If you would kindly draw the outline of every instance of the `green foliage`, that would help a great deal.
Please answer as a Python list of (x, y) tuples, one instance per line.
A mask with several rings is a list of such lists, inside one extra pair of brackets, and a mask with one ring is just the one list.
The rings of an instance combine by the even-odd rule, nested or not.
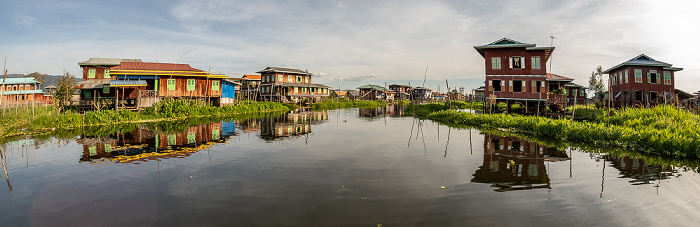
[(387, 104), (386, 102), (379, 100), (381, 101), (370, 101), (361, 100), (357, 100), (353, 101), (336, 101), (315, 103), (311, 105), (314, 110), (323, 109), (345, 108), (352, 107), (363, 107), (368, 108), (373, 107), (386, 106)]
[(700, 157), (700, 128), (698, 116), (681, 110), (669, 111), (669, 116), (673, 115), (671, 123), (667, 128), (663, 123), (663, 106), (647, 110), (639, 109), (624, 109), (611, 118), (611, 124), (609, 128), (602, 120), (603, 116), (597, 118), (596, 122), (574, 122), (564, 119), (551, 119), (542, 117), (520, 116), (514, 116), (501, 114), (489, 115), (477, 115), (463, 112), (451, 111), (442, 111), (428, 115), (429, 119), (453, 126), (464, 127), (469, 125), (518, 131), (532, 134), (538, 136), (588, 143), (593, 145), (625, 148), (676, 156), (691, 157)]
[(53, 97), (55, 102), (58, 106), (60, 111), (65, 107), (70, 105), (70, 101), (72, 97), (72, 94), (75, 90), (75, 76), (65, 71), (63, 76), (59, 78), (58, 83), (58, 87)]
[(154, 106), (147, 108), (143, 111), (143, 114), (167, 118), (176, 118), (211, 115), (221, 115), (244, 114), (258, 112), (286, 111), (296, 108), (296, 105), (284, 104), (273, 102), (262, 102), (246, 101), (240, 102), (234, 105), (227, 105), (223, 107), (216, 107), (208, 105), (204, 102), (194, 100), (178, 99), (166, 99), (154, 104)]

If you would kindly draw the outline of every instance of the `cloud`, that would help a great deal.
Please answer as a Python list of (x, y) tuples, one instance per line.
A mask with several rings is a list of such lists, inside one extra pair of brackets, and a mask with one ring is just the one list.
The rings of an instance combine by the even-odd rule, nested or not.
[(355, 76), (340, 76), (323, 78), (329, 81), (334, 81), (338, 82), (345, 81), (360, 82), (376, 78), (376, 76), (370, 75), (359, 75)]
[(19, 25), (24, 27), (28, 27), (33, 25), (37, 19), (34, 17), (23, 15), (17, 14), (15, 15), (14, 16), (14, 21), (15, 25)]

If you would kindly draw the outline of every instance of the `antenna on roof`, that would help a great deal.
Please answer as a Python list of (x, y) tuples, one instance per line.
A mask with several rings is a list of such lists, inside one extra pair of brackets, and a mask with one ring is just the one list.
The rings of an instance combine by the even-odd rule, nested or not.
[[(549, 62), (550, 64), (549, 69), (550, 74), (551, 72), (552, 66), (553, 56), (553, 50), (550, 56)], [(553, 44), (553, 40), (556, 38), (553, 36), (549, 36), (551, 40), (550, 46), (553, 47), (554, 47)]]

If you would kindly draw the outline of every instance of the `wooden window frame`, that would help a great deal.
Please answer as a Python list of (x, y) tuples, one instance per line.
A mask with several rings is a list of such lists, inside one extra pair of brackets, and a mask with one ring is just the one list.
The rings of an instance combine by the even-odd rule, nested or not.
[(104, 76), (102, 77), (106, 78), (104, 79), (111, 78), (110, 71), (109, 69), (104, 69)]
[(167, 89), (168, 91), (172, 91), (176, 90), (176, 79), (167, 79), (166, 82)]
[(499, 57), (492, 57), (491, 60), (492, 69), (496, 70), (500, 70), (501, 68), (501, 58)]
[(196, 90), (196, 79), (187, 79), (187, 83), (186, 90), (188, 91), (192, 91)]
[(96, 76), (96, 70), (97, 69), (91, 68), (89, 69), (88, 70), (88, 78), (95, 78)]
[(540, 58), (539, 56), (532, 56), (531, 59), (531, 65), (532, 63), (531, 68), (534, 69), (541, 69)]
[(212, 82), (212, 91), (216, 91), (220, 90), (220, 81), (215, 81), (217, 80), (213, 81)]
[(668, 71), (664, 71), (664, 84), (667, 85), (672, 85), (671, 78), (671, 73)]
[(635, 83), (643, 83), (643, 73), (641, 69), (634, 69), (635, 81)]

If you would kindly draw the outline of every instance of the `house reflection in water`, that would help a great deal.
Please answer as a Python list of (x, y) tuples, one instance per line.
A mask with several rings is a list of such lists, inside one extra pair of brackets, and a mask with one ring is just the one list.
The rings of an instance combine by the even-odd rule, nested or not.
[(539, 188), (550, 188), (550, 180), (546, 170), (545, 161), (549, 162), (564, 161), (570, 159), (565, 152), (516, 137), (485, 134), (484, 145), (484, 154), (482, 166), (474, 173), (472, 182), (483, 183), (488, 183), (497, 188), (495, 191), (500, 192), (516, 190), (527, 190)]
[(402, 117), (404, 113), (405, 107), (406, 106), (394, 105), (388, 105), (383, 107), (367, 108), (360, 108), (358, 109), (359, 113), (359, 117), (366, 118), (370, 118), (387, 116), (394, 117)]
[(219, 122), (211, 122), (211, 123), (188, 127), (186, 130), (179, 132), (157, 132), (142, 126), (137, 127), (135, 130), (121, 134), (115, 134), (107, 138), (102, 138), (98, 137), (94, 138), (84, 136), (76, 141), (83, 145), (83, 154), (79, 162), (85, 162), (95, 165), (104, 165), (114, 163), (130, 163), (137, 164), (151, 160), (156, 160), (186, 157), (200, 150), (205, 149), (214, 144), (224, 142), (226, 138), (235, 134), (235, 124), (232, 122), (223, 123)]
[(647, 164), (642, 158), (620, 157), (609, 155), (600, 155), (606, 162), (610, 162), (610, 166), (611, 166), (620, 171), (620, 178), (631, 178), (630, 183), (634, 185), (647, 184), (655, 183), (660, 180), (667, 179), (671, 176), (674, 176), (677, 172), (672, 165), (656, 164), (658, 165), (651, 164)]
[(260, 119), (260, 137), (267, 141), (283, 140), (286, 139), (293, 138), (308, 134), (311, 132), (311, 125), (315, 125), (328, 120), (328, 111), (308, 111), (299, 110), (272, 117)]

